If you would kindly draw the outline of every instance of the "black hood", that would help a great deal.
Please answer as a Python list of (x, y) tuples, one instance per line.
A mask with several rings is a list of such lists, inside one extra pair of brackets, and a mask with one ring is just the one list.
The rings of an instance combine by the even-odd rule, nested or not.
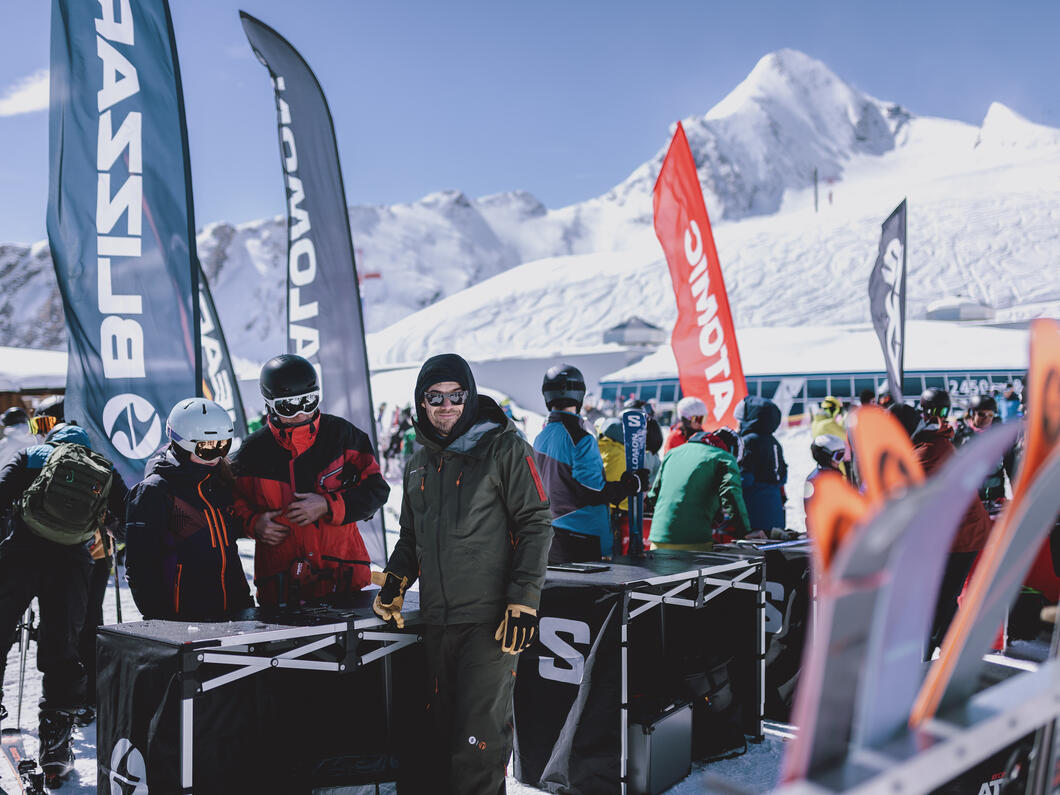
[[(418, 376), (413, 398), (417, 417), (416, 426), (418, 431), (440, 447), (444, 448), (467, 431), (476, 421), (478, 413), (478, 395), (474, 377), (468, 363), (457, 354), (448, 353), (431, 357), (423, 365)], [(448, 436), (441, 436), (430, 422), (423, 406), (423, 394), (432, 384), (451, 381), (459, 384), (470, 393), (460, 417)]]
[(746, 396), (733, 414), (740, 424), (739, 432), (741, 436), (753, 433), (764, 435), (771, 435), (779, 428), (782, 416), (779, 407), (772, 401), (767, 398), (755, 396)]

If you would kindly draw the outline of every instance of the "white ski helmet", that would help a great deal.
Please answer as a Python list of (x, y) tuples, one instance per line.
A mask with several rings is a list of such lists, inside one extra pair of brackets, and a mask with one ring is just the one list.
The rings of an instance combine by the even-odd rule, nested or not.
[[(166, 429), (168, 438), (179, 447), (205, 460), (222, 457), (227, 454), (234, 436), (234, 425), (226, 410), (216, 403), (200, 396), (179, 401), (173, 408), (168, 416)], [(228, 442), (221, 445), (201, 445), (204, 443), (219, 442)]]
[(707, 413), (707, 406), (701, 399), (691, 396), (687, 396), (678, 401), (677, 406), (677, 413), (680, 418), (685, 419), (689, 419), (693, 417), (705, 417)]

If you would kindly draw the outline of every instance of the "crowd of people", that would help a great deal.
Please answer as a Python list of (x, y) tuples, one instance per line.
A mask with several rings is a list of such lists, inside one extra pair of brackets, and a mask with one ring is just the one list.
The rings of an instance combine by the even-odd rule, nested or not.
[[(381, 466), (367, 433), (341, 417), (320, 412), (321, 388), (314, 366), (301, 356), (283, 354), (264, 364), (259, 383), (266, 410), (262, 424), (233, 453), (234, 425), (225, 409), (205, 398), (189, 397), (173, 406), (166, 423), (167, 443), (149, 459), (141, 482), (127, 485), (59, 400), (42, 403), (32, 417), (17, 407), (4, 412), (0, 456), (0, 504), (7, 535), (0, 547), (0, 637), (9, 649), (32, 598), (41, 608), (37, 662), (44, 686), (39, 711), (42, 768), (55, 779), (72, 769), (72, 726), (92, 720), (94, 639), (116, 547), (124, 545), (127, 582), (143, 618), (188, 621), (218, 620), (256, 604), (269, 609), (308, 604), (348, 604), (370, 582), (380, 587), (371, 606), (380, 617), (401, 627), (405, 593), (417, 579), (430, 692), (424, 781), (448, 781), (450, 792), (503, 792), (504, 767), (512, 751), (512, 697), (517, 655), (534, 641), (546, 565), (608, 560), (629, 550), (630, 501), (644, 497), (646, 548), (709, 551), (716, 542), (744, 538), (786, 538), (785, 506), (788, 469), (777, 433), (782, 411), (767, 397), (747, 396), (736, 409), (737, 428), (713, 427), (704, 401), (690, 395), (678, 401), (672, 427), (662, 428), (649, 403), (628, 401), (648, 417), (644, 467), (627, 470), (622, 423), (587, 403), (585, 376), (574, 366), (559, 363), (544, 374), (541, 392), (548, 419), (531, 444), (507, 405), (479, 393), (469, 364), (454, 353), (435, 356), (423, 363), (408, 410), (396, 412)], [(870, 391), (861, 402), (888, 406), (907, 430), (926, 472), (937, 468), (960, 445), (999, 419), (1004, 398), (976, 397), (963, 417), (951, 424), (949, 393), (926, 390), (917, 408)], [(983, 485), (981, 500), (969, 508), (950, 556), (933, 626), (933, 644), (949, 624), (961, 586), (1004, 497), (1018, 451), (1013, 451)], [(818, 466), (806, 483), (833, 469), (854, 480), (841, 400), (829, 396), (814, 417), (810, 453)], [(391, 490), (383, 473), (399, 467), (403, 486), (399, 538), (383, 570), (374, 572), (357, 525), (384, 506)], [(253, 590), (244, 575), (235, 540), (243, 536), (255, 542)]]

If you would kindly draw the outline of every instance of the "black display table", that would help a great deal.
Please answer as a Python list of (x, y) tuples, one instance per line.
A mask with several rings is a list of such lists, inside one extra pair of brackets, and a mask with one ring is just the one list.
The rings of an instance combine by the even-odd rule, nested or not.
[(375, 590), (357, 594), (348, 607), (275, 612), (258, 609), (241, 613), (238, 620), (220, 623), (149, 621), (101, 627), (97, 642), (97, 792), (110, 794), (113, 783), (135, 792), (307, 792), (330, 781), (392, 780), (393, 769), (399, 768), (401, 722), (422, 717), (425, 675), (417, 630), (418, 594), (412, 591), (405, 596), (406, 630), (386, 626), (370, 609)]
[(520, 656), (515, 697), (516, 750), (514, 775), (524, 783), (556, 791), (589, 794), (645, 791), (652, 761), (639, 754), (637, 726), (649, 732), (665, 718), (696, 702), (701, 709), (709, 699), (713, 714), (700, 709), (708, 724), (715, 715), (721, 722), (706, 729), (719, 729), (724, 721), (736, 724), (735, 733), (759, 740), (762, 734), (766, 585), (764, 558), (759, 554), (656, 551), (644, 560), (617, 559), (605, 570), (592, 573), (549, 571), (540, 607), (540, 640)]

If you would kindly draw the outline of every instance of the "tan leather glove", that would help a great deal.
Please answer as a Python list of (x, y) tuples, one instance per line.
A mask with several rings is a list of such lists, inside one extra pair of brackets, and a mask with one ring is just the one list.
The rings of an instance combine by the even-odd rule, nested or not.
[(404, 628), (404, 620), (400, 611), (403, 604), (403, 594), (408, 585), (408, 578), (399, 576), (390, 571), (378, 572), (372, 571), (371, 576), (372, 584), (380, 586), (380, 590), (373, 602), (372, 610), (385, 621), (393, 620), (398, 629)]
[(509, 604), (505, 611), (504, 617), (495, 634), (495, 640), (500, 641), (503, 651), (514, 655), (518, 654), (530, 646), (536, 634), (538, 623), (537, 610), (524, 605)]

